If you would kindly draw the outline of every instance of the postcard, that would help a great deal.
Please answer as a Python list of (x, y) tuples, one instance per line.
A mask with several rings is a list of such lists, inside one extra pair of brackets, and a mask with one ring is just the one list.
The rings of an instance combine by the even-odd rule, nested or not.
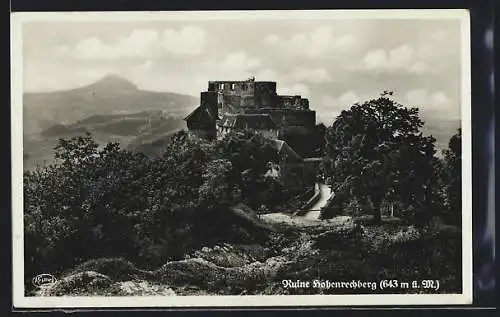
[(472, 258), (470, 36), (469, 15), (467, 10), (306, 10), (296, 11), (82, 12), (27, 12), (11, 14), (12, 152), (13, 303), (16, 308), (239, 307), (299, 307), (469, 304), (472, 300)]

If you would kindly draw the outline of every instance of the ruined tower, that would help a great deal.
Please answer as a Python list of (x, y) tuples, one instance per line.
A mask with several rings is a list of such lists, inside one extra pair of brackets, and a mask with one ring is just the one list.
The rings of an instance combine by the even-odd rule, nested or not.
[(243, 81), (209, 81), (207, 91), (201, 93), (201, 105), (185, 118), (189, 130), (201, 136), (211, 138), (222, 135), (230, 130), (246, 128), (256, 130), (265, 135), (286, 141), (293, 149), (302, 156), (306, 157), (311, 156), (312, 146), (308, 139), (314, 131), (316, 123), (316, 112), (309, 109), (309, 100), (299, 95), (288, 96), (284, 95), (278, 95), (276, 91), (277, 85), (274, 81), (256, 81), (254, 77)]

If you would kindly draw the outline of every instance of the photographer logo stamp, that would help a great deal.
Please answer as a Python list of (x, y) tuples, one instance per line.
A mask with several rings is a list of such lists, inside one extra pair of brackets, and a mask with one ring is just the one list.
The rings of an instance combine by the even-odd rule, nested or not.
[(32, 284), (36, 287), (40, 287), (49, 286), (55, 283), (58, 280), (53, 275), (45, 273), (41, 274), (40, 274), (32, 278)]

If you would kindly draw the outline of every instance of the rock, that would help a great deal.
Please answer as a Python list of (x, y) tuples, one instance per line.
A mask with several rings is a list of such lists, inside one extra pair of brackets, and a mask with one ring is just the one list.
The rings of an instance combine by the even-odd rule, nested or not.
[(103, 274), (92, 271), (84, 271), (66, 277), (50, 285), (44, 287), (39, 290), (37, 295), (42, 296), (81, 296), (104, 295), (113, 282), (109, 277)]
[(280, 268), (289, 263), (287, 258), (283, 256), (270, 258), (263, 262), (256, 261), (239, 266), (229, 267), (225, 267), (221, 266), (202, 258), (192, 258), (179, 261), (175, 261), (167, 263), (155, 273), (155, 280), (173, 286), (175, 290), (190, 286), (194, 286), (209, 292), (215, 292), (221, 294), (229, 294), (238, 295), (244, 290), (250, 292), (258, 286), (268, 283), (276, 276)]
[(200, 250), (194, 252), (193, 257), (196, 258), (200, 258), (206, 260), (215, 264), (222, 267), (234, 267), (246, 265), (252, 261), (251, 257), (241, 252), (237, 252), (234, 250), (230, 250), (226, 247), (215, 246), (211, 249), (205, 247)]
[(341, 225), (333, 227), (315, 235), (311, 238), (315, 241), (315, 246), (321, 249), (330, 249), (336, 245), (344, 243), (361, 237), (363, 231), (362, 227), (354, 223), (352, 220), (348, 221), (344, 221)]
[(126, 281), (134, 278), (138, 276), (142, 277), (150, 272), (148, 272), (137, 269), (133, 263), (123, 258), (99, 258), (97, 259), (89, 260), (79, 265), (67, 275), (73, 275), (80, 272), (91, 271), (100, 273), (105, 275), (116, 281)]
[(147, 281), (128, 281), (124, 282), (116, 283), (119, 290), (118, 296), (149, 296), (153, 295), (158, 296), (176, 296), (176, 293), (172, 289), (167, 286), (163, 285), (153, 284)]

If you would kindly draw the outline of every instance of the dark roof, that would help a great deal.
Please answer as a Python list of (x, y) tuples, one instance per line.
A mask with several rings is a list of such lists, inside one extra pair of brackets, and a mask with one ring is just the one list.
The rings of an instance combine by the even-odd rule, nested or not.
[(272, 145), (280, 155), (286, 154), (286, 158), (292, 159), (301, 160), (301, 156), (294, 151), (285, 141), (281, 140), (272, 140)]
[(237, 129), (246, 129), (263, 130), (278, 129), (277, 125), (269, 114), (225, 114), (219, 124), (222, 126)]
[(200, 109), (199, 111), (200, 106), (197, 107), (183, 119), (186, 120), (187, 120), (192, 117), (197, 113), (201, 111)]
[(212, 119), (213, 119), (218, 115), (211, 112), (209, 107), (205, 105), (201, 105), (196, 108), (189, 114), (184, 118), (184, 120), (188, 120), (191, 118), (196, 117), (202, 114), (206, 114), (207, 115)]

